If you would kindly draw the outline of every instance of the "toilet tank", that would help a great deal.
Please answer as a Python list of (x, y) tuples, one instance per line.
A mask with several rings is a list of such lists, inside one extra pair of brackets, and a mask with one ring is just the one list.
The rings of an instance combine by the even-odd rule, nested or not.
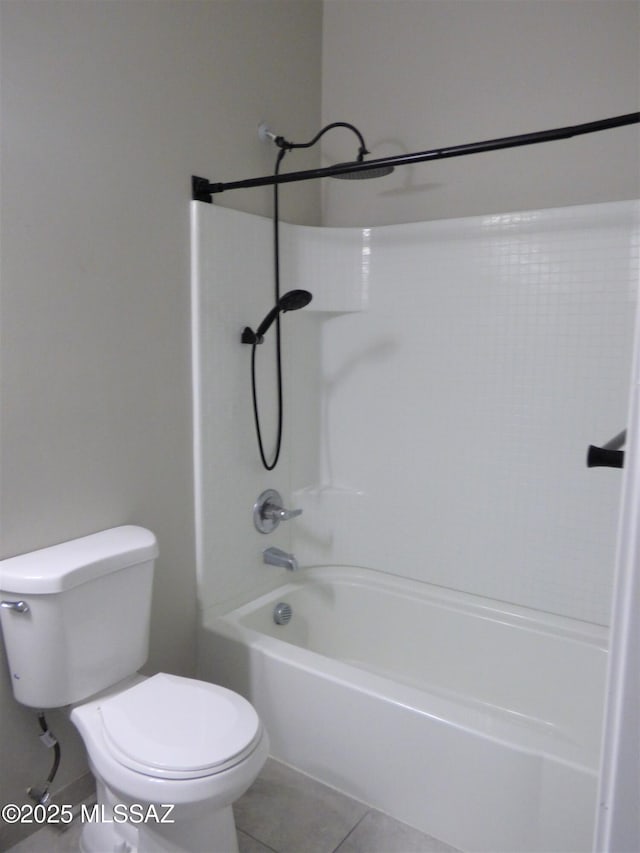
[(23, 704), (41, 709), (59, 707), (80, 701), (136, 672), (147, 659), (154, 560), (158, 552), (156, 538), (149, 530), (135, 526), (122, 526), (0, 561), (0, 616), (14, 697)]

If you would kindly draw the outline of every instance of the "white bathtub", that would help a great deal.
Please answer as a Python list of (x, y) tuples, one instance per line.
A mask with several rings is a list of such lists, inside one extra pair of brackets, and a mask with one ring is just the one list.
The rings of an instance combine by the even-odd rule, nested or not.
[[(603, 628), (414, 582), (373, 571), (350, 568), (316, 568), (293, 574), (291, 582), (222, 616), (205, 616), (200, 643), (199, 676), (241, 692), (255, 705), (269, 731), (273, 756), (415, 827), (465, 851), (524, 853), (591, 851), (594, 818), (608, 632)], [(289, 625), (275, 625), (272, 614), (276, 602), (288, 602), (294, 611)]]

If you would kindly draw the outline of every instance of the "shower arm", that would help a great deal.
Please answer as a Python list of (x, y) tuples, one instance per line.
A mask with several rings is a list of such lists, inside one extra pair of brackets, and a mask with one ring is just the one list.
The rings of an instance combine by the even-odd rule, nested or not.
[[(640, 111), (597, 121), (564, 127), (437, 149), (364, 161), (360, 160), (350, 163), (343, 163), (311, 170), (292, 172), (226, 183), (210, 183), (207, 178), (192, 176), (192, 200), (212, 203), (211, 196), (228, 190), (249, 188), (302, 181), (334, 176), (354, 172), (371, 170), (377, 167), (391, 167), (463, 156), (467, 155), (559, 140), (629, 125), (640, 123)], [(309, 147), (315, 140), (300, 147)], [(278, 137), (283, 142), (283, 146), (291, 144)]]
[(275, 145), (285, 151), (289, 151), (295, 149), (301, 149), (313, 147), (322, 137), (325, 133), (334, 128), (341, 127), (351, 130), (358, 138), (360, 145), (357, 158), (357, 162), (362, 162), (365, 155), (370, 153), (367, 149), (363, 136), (355, 126), (346, 122), (334, 122), (327, 125), (323, 128), (309, 141), (305, 143), (294, 143), (287, 140), (283, 137), (271, 133), (265, 128), (263, 128), (263, 134), (272, 139)]

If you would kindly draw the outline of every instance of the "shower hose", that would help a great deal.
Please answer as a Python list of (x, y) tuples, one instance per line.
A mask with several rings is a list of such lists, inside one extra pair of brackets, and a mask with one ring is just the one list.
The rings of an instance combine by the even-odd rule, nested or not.
[[(283, 417), (282, 362), (281, 353), (281, 334), (280, 317), (279, 312), (275, 320), (276, 328), (276, 372), (278, 412), (276, 443), (273, 459), (269, 462), (266, 457), (260, 425), (256, 384), (256, 351), (258, 343), (257, 339), (252, 343), (251, 364), (252, 398), (257, 440), (261, 460), (265, 469), (271, 471), (276, 467), (279, 458), (282, 441)], [(275, 304), (279, 304), (280, 298), (279, 199), (277, 183), (273, 188), (273, 224)], [(279, 150), (275, 165), (274, 174), (278, 174), (281, 162), (286, 153), (286, 149)]]

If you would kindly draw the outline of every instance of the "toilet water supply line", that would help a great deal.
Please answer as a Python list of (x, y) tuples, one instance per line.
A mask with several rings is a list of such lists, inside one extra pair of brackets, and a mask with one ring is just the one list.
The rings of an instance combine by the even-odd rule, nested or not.
[(40, 740), (46, 747), (54, 749), (54, 757), (51, 769), (46, 781), (42, 787), (38, 788), (31, 786), (27, 790), (30, 799), (39, 805), (47, 805), (51, 798), (50, 787), (58, 770), (61, 754), (60, 745), (48, 726), (44, 712), (38, 712), (37, 716), (42, 733), (40, 736)]

